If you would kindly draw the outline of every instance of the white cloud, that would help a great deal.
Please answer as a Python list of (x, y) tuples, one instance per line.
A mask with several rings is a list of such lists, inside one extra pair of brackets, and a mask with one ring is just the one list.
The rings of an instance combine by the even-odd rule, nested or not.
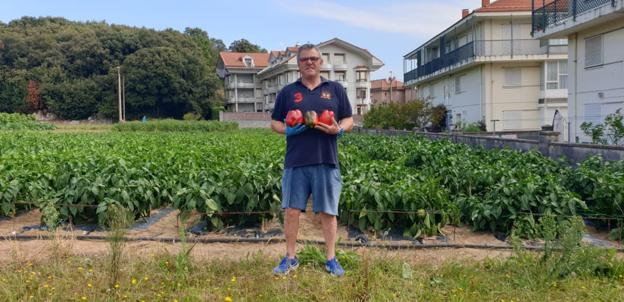
[(399, 3), (385, 3), (381, 1), (373, 5), (358, 4), (350, 6), (324, 0), (318, 1), (306, 1), (305, 4), (292, 0), (281, 0), (279, 4), (293, 12), (340, 22), (350, 26), (386, 32), (404, 34), (416, 37), (432, 37), (461, 18), (461, 8), (468, 8), (472, 9), (475, 7), (466, 7), (466, 1), (447, 1), (443, 2), (431, 1), (423, 1)]

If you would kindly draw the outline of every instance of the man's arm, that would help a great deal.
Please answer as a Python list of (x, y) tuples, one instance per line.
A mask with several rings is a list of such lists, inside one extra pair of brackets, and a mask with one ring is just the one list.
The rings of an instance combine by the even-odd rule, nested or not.
[(285, 134), (285, 124), (282, 122), (274, 120), (271, 120), (271, 129), (275, 132), (279, 134)]
[(348, 132), (352, 130), (353, 124), (353, 117), (345, 117), (347, 118), (343, 118), (339, 123), (339, 126), (346, 132)]

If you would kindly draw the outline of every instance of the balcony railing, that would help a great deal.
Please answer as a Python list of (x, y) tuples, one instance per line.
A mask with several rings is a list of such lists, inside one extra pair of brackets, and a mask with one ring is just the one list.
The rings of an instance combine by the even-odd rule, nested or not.
[(554, 1), (540, 8), (533, 10), (532, 15), (532, 32), (541, 31), (545, 32), (545, 31), (549, 26), (553, 26), (569, 18), (573, 18), (575, 20), (578, 15), (589, 10), (608, 4), (615, 6), (615, 0), (554, 0)]
[(468, 43), (463, 46), (432, 60), (421, 66), (404, 74), (404, 81), (416, 80), (421, 77), (427, 76), (447, 67), (455, 65), (459, 63), (465, 62), (476, 57), (514, 57), (535, 55), (556, 54), (567, 54), (567, 46), (563, 45), (558, 45), (554, 46), (548, 45), (541, 45), (539, 40), (535, 39), (515, 39), (511, 40), (478, 40)]

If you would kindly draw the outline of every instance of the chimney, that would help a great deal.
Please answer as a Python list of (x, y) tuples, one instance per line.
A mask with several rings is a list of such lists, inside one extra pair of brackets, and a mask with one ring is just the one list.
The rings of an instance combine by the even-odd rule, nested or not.
[(462, 19), (469, 15), (469, 9), (463, 9), (462, 12)]
[(490, 0), (482, 0), (482, 7), (486, 7), (490, 5)]

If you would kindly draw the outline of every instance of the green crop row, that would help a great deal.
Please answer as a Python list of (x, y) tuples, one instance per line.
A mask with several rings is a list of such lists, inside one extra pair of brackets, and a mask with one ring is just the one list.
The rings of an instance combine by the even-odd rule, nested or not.
[(30, 115), (15, 113), (8, 113), (0, 112), (0, 130), (51, 130), (55, 129), (55, 126), (51, 124), (36, 121), (34, 116)]
[(238, 129), (238, 123), (234, 122), (204, 121), (187, 121), (168, 119), (164, 119), (162, 120), (152, 120), (144, 122), (138, 121), (134, 121), (115, 124), (113, 127), (114, 130), (122, 132), (147, 131), (154, 132), (152, 131), (165, 132), (181, 132), (194, 131), (201, 132), (222, 131)]
[[(147, 215), (151, 209), (169, 205), (186, 210), (197, 210), (206, 214), (214, 226), (232, 223), (256, 222), (269, 215), (220, 217), (213, 213), (237, 211), (280, 211), (275, 205), (279, 198), (283, 151), (279, 144), (268, 132), (263, 135), (246, 132), (226, 133), (153, 133), (53, 134), (21, 133), (14, 135), (0, 133), (0, 210), (2, 215), (11, 215), (21, 208), (35, 207), (42, 209), (46, 225), (55, 225), (62, 221), (99, 220), (101, 224), (106, 221), (108, 208), (114, 204), (119, 204), (133, 212), (137, 216)], [(265, 149), (266, 145), (276, 145)]]
[[(193, 132), (64, 134), (60, 133), (0, 132), (0, 214), (10, 216), (21, 209), (41, 208), (47, 225), (86, 220), (107, 222), (108, 208), (117, 203), (132, 211), (136, 217), (148, 215), (150, 210), (168, 205), (184, 210), (195, 210), (205, 213), (212, 226), (255, 223), (280, 213), (280, 193), (285, 143), (283, 137), (267, 131)], [(415, 237), (438, 234), (446, 224), (466, 223), (475, 229), (507, 233), (514, 228), (526, 237), (538, 236), (536, 223), (542, 215), (556, 215), (564, 218), (581, 214), (624, 216), (622, 209), (624, 187), (623, 162), (604, 162), (597, 158), (589, 159), (577, 167), (543, 157), (537, 152), (520, 152), (509, 150), (487, 150), (444, 141), (433, 141), (417, 137), (392, 137), (361, 135), (348, 135), (340, 140), (340, 163), (344, 183), (340, 206), (340, 218), (343, 223), (378, 232), (392, 231)], [(228, 212), (264, 212), (260, 215), (220, 215)]]

